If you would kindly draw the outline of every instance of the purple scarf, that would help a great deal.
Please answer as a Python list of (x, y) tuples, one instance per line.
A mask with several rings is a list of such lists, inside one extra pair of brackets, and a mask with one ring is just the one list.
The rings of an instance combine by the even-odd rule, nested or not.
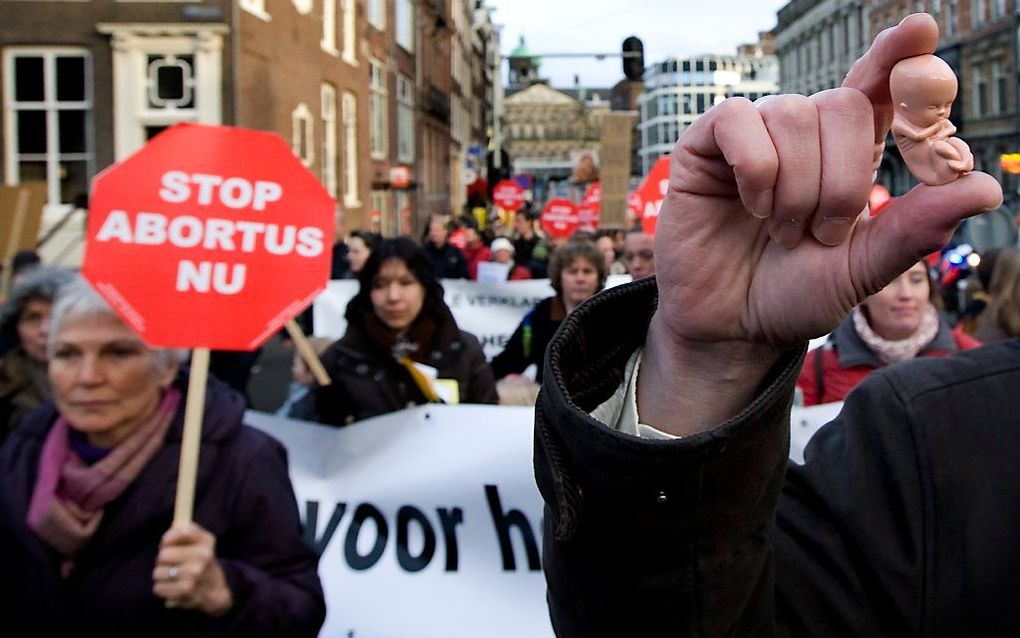
[[(28, 526), (43, 540), (65, 557), (73, 557), (90, 541), (101, 521), (104, 506), (120, 496), (140, 473), (163, 444), (165, 436), (182, 396), (178, 390), (170, 387), (152, 416), (100, 460), (88, 466), (70, 446), (70, 425), (61, 415), (50, 430), (43, 445), (37, 478), (27, 516)], [(64, 569), (65, 577), (69, 572), (70, 562), (65, 561)]]

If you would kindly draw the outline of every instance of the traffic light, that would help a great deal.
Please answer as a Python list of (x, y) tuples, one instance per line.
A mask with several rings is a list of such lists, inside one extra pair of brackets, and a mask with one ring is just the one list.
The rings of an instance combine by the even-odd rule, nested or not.
[(623, 57), (623, 71), (626, 78), (635, 81), (641, 81), (643, 76), (644, 66), (643, 43), (637, 36), (630, 36), (624, 40), (622, 45)]

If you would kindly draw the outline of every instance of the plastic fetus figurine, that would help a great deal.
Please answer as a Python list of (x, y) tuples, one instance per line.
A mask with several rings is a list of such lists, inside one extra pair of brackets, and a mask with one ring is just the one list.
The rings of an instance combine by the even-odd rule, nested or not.
[(951, 68), (941, 59), (933, 55), (920, 55), (900, 61), (893, 67), (890, 77), (890, 88), (894, 111), (892, 130), (893, 137), (908, 168), (917, 179), (926, 185), (939, 185), (948, 183), (973, 169), (973, 157), (966, 143), (953, 136), (957, 129), (948, 119), (952, 103), (957, 93), (957, 80)]

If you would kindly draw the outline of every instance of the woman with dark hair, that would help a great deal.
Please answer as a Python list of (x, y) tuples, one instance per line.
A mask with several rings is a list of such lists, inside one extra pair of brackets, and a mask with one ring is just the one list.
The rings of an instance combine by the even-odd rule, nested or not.
[(352, 233), (348, 241), (348, 252), (347, 256), (349, 264), (349, 268), (343, 275), (342, 279), (356, 279), (363, 268), (376, 245), (382, 240), (381, 236), (377, 233), (360, 230)]
[(549, 278), (556, 295), (539, 302), (523, 319), (515, 330), (503, 351), (491, 361), (492, 369), (497, 380), (513, 373), (522, 373), (530, 364), (537, 364), (536, 381), (540, 383), (542, 379), (544, 354), (547, 346), (563, 319), (580, 304), (603, 288), (608, 275), (606, 263), (600, 251), (591, 240), (574, 240), (567, 242), (553, 253), (549, 268)]
[(345, 335), (327, 349), (321, 358), (333, 382), (316, 390), (316, 410), (320, 422), (339, 425), (429, 402), (496, 403), (498, 399), (492, 374), (477, 338), (459, 329), (452, 314), (443, 299), (443, 290), (423, 252), (413, 241), (405, 238), (383, 239), (373, 251), (359, 277), (360, 289), (348, 305), (345, 316), (348, 323)]
[(37, 267), (23, 275), (0, 310), (0, 333), (11, 340), (16, 345), (0, 359), (0, 443), (24, 416), (50, 398), (51, 390), (47, 375), (47, 342), (52, 304), (59, 288), (75, 277), (71, 271), (53, 267)]

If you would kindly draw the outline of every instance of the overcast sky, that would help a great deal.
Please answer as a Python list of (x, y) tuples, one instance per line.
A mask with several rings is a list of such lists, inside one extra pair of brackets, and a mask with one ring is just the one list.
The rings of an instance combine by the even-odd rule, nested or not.
[[(777, 10), (786, 4), (788, 0), (485, 0), (486, 5), (494, 7), (493, 20), (502, 27), (502, 52), (508, 55), (517, 45), (522, 34), (529, 48), (537, 54), (549, 52), (619, 52), (623, 39), (634, 34), (643, 40), (646, 65), (670, 56), (706, 53), (732, 54), (739, 43), (757, 41), (757, 33), (775, 27)], [(582, 86), (609, 87), (623, 78), (621, 58), (608, 58), (602, 61), (569, 58), (543, 60), (541, 75), (551, 79), (553, 86), (568, 87), (573, 85), (575, 75), (579, 75)], [(503, 70), (505, 81), (507, 68), (504, 61)]]

